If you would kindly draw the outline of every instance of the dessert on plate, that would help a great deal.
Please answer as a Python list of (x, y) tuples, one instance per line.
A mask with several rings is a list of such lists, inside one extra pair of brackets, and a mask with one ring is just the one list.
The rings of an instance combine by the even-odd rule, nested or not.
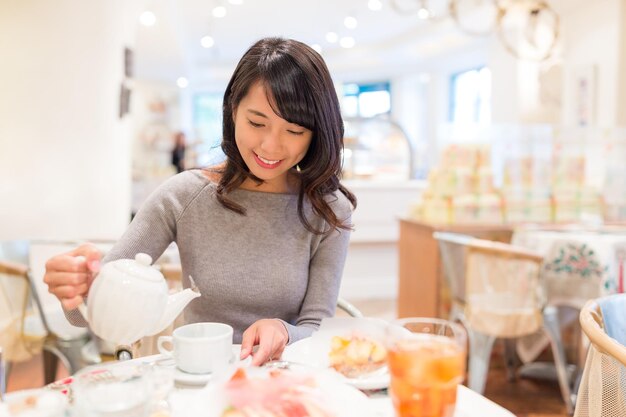
[(250, 377), (243, 368), (239, 368), (225, 386), (225, 394), (228, 400), (228, 407), (222, 412), (221, 417), (335, 417), (323, 406), (323, 400), (315, 378), (309, 375), (302, 375), (283, 370), (272, 370), (264, 377)]
[(349, 378), (357, 378), (363, 376), (379, 369), (386, 365), (387, 352), (384, 346), (379, 342), (371, 338), (357, 335), (353, 335), (349, 337), (333, 336), (330, 343), (329, 362), (330, 366), (340, 373)]

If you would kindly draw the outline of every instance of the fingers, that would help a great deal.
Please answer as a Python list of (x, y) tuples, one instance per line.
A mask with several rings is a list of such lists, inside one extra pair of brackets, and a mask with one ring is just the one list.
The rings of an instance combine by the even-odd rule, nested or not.
[(288, 340), (288, 335), (284, 326), (280, 321), (271, 319), (265, 319), (259, 321), (252, 326), (255, 332), (255, 339), (258, 339), (259, 348), (253, 355), (252, 365), (257, 366), (261, 365), (269, 360), (280, 358)]
[(44, 282), (51, 288), (64, 285), (79, 286), (87, 283), (90, 275), (88, 272), (67, 272), (49, 271), (44, 276)]
[(63, 255), (58, 255), (48, 260), (45, 265), (46, 269), (46, 273), (52, 272), (77, 273), (81, 272), (85, 273), (89, 272), (86, 262), (85, 257), (81, 256), (76, 256), (65, 254), (61, 254)]
[(257, 342), (257, 336), (256, 327), (257, 329), (256, 323), (244, 331), (242, 336), (241, 351), (240, 356), (240, 360), (246, 359), (252, 352), (254, 346)]
[(99, 271), (101, 255), (99, 250), (93, 244), (84, 244), (79, 247), (68, 252), (53, 257), (46, 262), (46, 271), (44, 275), (44, 281), (48, 286), (49, 292), (56, 296), (62, 303), (65, 308), (74, 308), (80, 304), (87, 293), (95, 275)]
[(61, 299), (69, 299), (73, 298), (77, 296), (81, 296), (86, 295), (88, 291), (88, 287), (86, 281), (84, 284), (76, 285), (61, 285), (53, 288), (49, 288), (49, 292)]
[(90, 243), (86, 243), (71, 251), (67, 255), (76, 256), (83, 256), (86, 262), (88, 269), (92, 272), (99, 272), (100, 267), (101, 253), (97, 247)]
[(83, 301), (83, 297), (79, 296), (76, 296), (76, 297), (61, 299), (61, 302), (65, 310), (72, 310), (78, 307)]
[(286, 345), (281, 345), (280, 347), (275, 350), (271, 357), (271, 360), (276, 360), (281, 359)]
[(259, 366), (272, 359), (273, 341), (267, 342), (263, 340), (259, 343), (259, 349), (254, 353), (253, 358), (251, 364), (253, 366)]

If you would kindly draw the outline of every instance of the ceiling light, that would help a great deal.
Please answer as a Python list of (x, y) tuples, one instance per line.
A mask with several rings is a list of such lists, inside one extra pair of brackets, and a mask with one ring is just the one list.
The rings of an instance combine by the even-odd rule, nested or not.
[(153, 26), (156, 22), (156, 17), (154, 13), (150, 11), (144, 11), (140, 16), (140, 23), (145, 26)]
[(368, 3), (368, 8), (373, 11), (378, 11), (382, 9), (382, 2), (379, 0), (369, 0)]
[(214, 8), (212, 12), (212, 15), (217, 18), (221, 18), (225, 16), (227, 12), (226, 8), (223, 6), (218, 6)]
[(355, 45), (355, 41), (353, 37), (342, 37), (339, 42), (341, 47), (346, 48), (351, 48)]
[(179, 77), (176, 82), (177, 86), (182, 89), (187, 87), (189, 83), (187, 79), (184, 77)]
[(346, 28), (350, 29), (354, 29), (356, 28), (358, 23), (356, 18), (352, 16), (349, 16), (344, 19), (344, 24)]
[(213, 38), (212, 37), (207, 35), (201, 38), (201, 43), (202, 47), (207, 48), (211, 48), (214, 44), (215, 43)]
[(338, 41), (338, 37), (337, 33), (333, 32), (328, 32), (325, 37), (328, 42), (331, 43), (335, 43)]
[(419, 18), (424, 20), (429, 18), (430, 14), (429, 10), (424, 7), (423, 7), (418, 10), (418, 14), (417, 12)]
[(311, 47), (313, 49), (320, 54), (322, 53), (322, 49), (321, 45), (317, 44), (312, 44)]
[(229, 3), (233, 5), (239, 5), (243, 4), (243, 0), (228, 0)]

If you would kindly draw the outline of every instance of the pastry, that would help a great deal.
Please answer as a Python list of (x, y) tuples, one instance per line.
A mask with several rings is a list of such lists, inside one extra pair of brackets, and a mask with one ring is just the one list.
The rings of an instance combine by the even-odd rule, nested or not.
[(357, 336), (353, 336), (349, 338), (334, 336), (331, 340), (331, 349), (329, 353), (329, 360), (330, 366), (340, 373), (349, 378), (356, 378), (377, 370), (386, 365), (387, 352), (381, 343), (369, 338)]

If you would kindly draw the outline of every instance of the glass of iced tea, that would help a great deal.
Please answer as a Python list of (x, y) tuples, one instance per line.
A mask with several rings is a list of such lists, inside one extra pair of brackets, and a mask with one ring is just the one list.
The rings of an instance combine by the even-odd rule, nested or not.
[(407, 318), (394, 321), (387, 329), (388, 363), (391, 376), (390, 393), (397, 417), (452, 417), (455, 410), (457, 387), (464, 379), (466, 367), (466, 355), (467, 335), (465, 330), (461, 325), (445, 320), (430, 318)]

